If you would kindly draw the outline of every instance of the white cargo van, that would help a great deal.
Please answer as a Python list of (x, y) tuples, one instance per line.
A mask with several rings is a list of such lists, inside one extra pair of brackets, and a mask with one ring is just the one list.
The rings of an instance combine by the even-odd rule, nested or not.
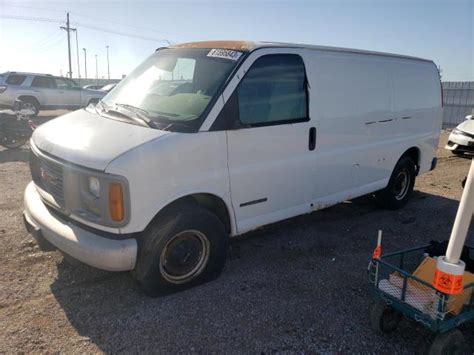
[(217, 41), (192, 43), (160, 48), (107, 95), (99, 104), (65, 115), (38, 128), (31, 139), (31, 169), (33, 180), (25, 190), (25, 224), (44, 250), (57, 249), (85, 263), (104, 270), (117, 271), (131, 270), (146, 292), (153, 295), (174, 291), (212, 279), (220, 273), (226, 260), (229, 238), (277, 221), (318, 210), (358, 196), (374, 193), (379, 204), (391, 209), (402, 207), (411, 196), (416, 176), (434, 168), (442, 115), (441, 90), (437, 68), (433, 61), (405, 56), (348, 49), (293, 44)]

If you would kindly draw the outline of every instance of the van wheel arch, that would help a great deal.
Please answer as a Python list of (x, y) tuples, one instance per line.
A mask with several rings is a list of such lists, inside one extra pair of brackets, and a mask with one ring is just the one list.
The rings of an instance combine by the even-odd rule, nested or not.
[(403, 153), (399, 160), (398, 159), (397, 163), (404, 157), (408, 157), (412, 160), (416, 167), (416, 175), (418, 175), (420, 167), (420, 152), (419, 148), (415, 147), (411, 147)]
[(150, 296), (154, 297), (171, 293), (213, 280), (219, 276), (223, 269), (228, 256), (229, 244), (229, 237), (230, 221), (226, 227), (224, 211), (223, 207), (227, 211), (224, 201), (211, 194), (195, 194), (183, 197), (169, 204), (155, 216), (138, 240), (137, 262), (132, 273), (145, 293)]
[(158, 220), (166, 216), (174, 213), (178, 210), (191, 206), (199, 206), (207, 210), (212, 213), (222, 222), (225, 227), (226, 231), (230, 234), (232, 231), (231, 217), (230, 212), (225, 202), (219, 197), (209, 193), (197, 193), (182, 197), (170, 203), (161, 209), (155, 216), (149, 224), (153, 223), (153, 221)]

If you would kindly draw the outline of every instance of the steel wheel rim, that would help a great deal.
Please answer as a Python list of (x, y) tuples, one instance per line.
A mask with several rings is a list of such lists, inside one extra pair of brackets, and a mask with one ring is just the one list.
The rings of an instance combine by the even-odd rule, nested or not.
[(206, 236), (201, 232), (196, 230), (186, 230), (174, 235), (166, 244), (160, 256), (159, 265), (162, 276), (169, 282), (179, 284), (188, 282), (200, 275), (207, 265), (210, 254), (210, 243)]
[(411, 182), (411, 177), (407, 169), (402, 169), (398, 174), (395, 180), (395, 199), (397, 200), (401, 200), (407, 196)]

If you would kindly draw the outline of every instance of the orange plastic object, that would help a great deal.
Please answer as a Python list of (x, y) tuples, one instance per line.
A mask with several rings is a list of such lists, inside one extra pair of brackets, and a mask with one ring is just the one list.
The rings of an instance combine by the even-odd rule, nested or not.
[(122, 185), (119, 183), (111, 183), (109, 186), (109, 210), (111, 219), (118, 222), (122, 221), (124, 218), (124, 207), (123, 194)]
[(434, 277), (433, 285), (437, 290), (450, 295), (455, 295), (459, 294), (463, 292), (463, 275), (454, 275), (446, 273), (438, 269), (436, 269)]
[(380, 258), (382, 249), (381, 250), (381, 245), (378, 245), (374, 250), (372, 259), (378, 259)]

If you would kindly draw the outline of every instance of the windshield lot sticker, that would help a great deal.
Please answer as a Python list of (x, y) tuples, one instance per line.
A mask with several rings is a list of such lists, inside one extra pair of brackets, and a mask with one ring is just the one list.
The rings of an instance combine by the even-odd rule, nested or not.
[(208, 57), (212, 57), (226, 59), (235, 61), (239, 59), (242, 54), (242, 52), (234, 51), (235, 50), (221, 49), (211, 49), (207, 55)]

